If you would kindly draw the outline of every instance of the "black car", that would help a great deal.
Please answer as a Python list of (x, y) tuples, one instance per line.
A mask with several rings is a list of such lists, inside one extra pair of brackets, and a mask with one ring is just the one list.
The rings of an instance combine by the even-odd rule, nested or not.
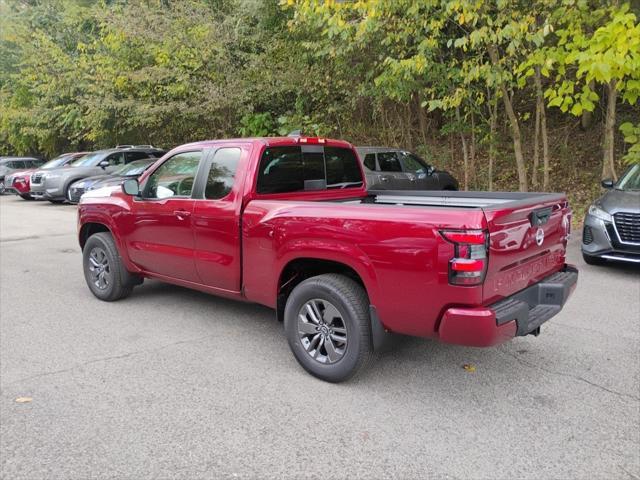
[(147, 159), (137, 160), (123, 166), (112, 173), (88, 177), (80, 180), (74, 183), (69, 187), (67, 200), (72, 203), (78, 203), (81, 197), (85, 192), (111, 186), (119, 186), (126, 178), (137, 178), (152, 165), (156, 162), (156, 158), (149, 158)]
[(371, 190), (458, 190), (458, 181), (448, 172), (436, 169), (414, 153), (399, 149), (384, 147), (355, 147), (363, 164), (367, 183), (367, 188)]

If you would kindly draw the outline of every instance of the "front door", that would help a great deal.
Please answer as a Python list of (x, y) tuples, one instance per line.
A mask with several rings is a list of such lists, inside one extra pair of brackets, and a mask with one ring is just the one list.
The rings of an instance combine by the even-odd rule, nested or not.
[(173, 278), (199, 283), (194, 257), (194, 238), (192, 220), (195, 201), (191, 198), (196, 174), (202, 154), (201, 150), (176, 154), (165, 161), (151, 173), (144, 183), (140, 199), (134, 199), (132, 206), (133, 221), (128, 237), (128, 249), (131, 260), (145, 271)]
[(437, 177), (433, 175), (433, 168), (429, 167), (424, 161), (415, 155), (409, 152), (399, 152), (399, 156), (401, 160), (404, 172), (407, 174), (413, 186), (410, 188), (417, 190), (435, 190), (440, 189)]

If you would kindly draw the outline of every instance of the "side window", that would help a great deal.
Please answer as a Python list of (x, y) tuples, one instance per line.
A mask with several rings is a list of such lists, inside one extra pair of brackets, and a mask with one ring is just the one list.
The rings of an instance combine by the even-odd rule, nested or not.
[(343, 148), (325, 147), (324, 152), (326, 168), (326, 176), (327, 188), (341, 188), (351, 186), (358, 186), (362, 185), (362, 172), (358, 161), (353, 151), (349, 149)]
[(258, 175), (257, 188), (257, 192), (263, 194), (288, 192), (304, 190), (302, 152), (300, 147), (291, 146), (289, 147), (277, 147), (267, 148), (264, 152), (261, 159)]
[(402, 171), (400, 163), (397, 157), (395, 152), (383, 152), (378, 154), (378, 161), (380, 166), (380, 170), (384, 172), (400, 172)]
[(405, 170), (412, 173), (427, 173), (429, 167), (418, 157), (410, 153), (406, 152), (401, 153), (402, 160), (404, 164)]
[(162, 199), (176, 196), (183, 197), (190, 197), (193, 187), (194, 181), (202, 153), (203, 152), (186, 152), (177, 154), (162, 163), (149, 177), (144, 188), (144, 192), (143, 197), (150, 199)]
[(116, 166), (125, 164), (124, 159), (124, 154), (123, 152), (120, 152), (109, 155), (107, 158), (108, 161), (110, 166)]
[(22, 161), (11, 161), (13, 162), (9, 162), (9, 168), (15, 169), (19, 169), (24, 168), (24, 162)]
[(228, 195), (232, 188), (239, 160), (241, 156), (241, 149), (237, 148), (222, 148), (216, 151), (209, 169), (205, 191), (205, 199), (220, 199)]
[(365, 167), (372, 171), (376, 171), (375, 153), (368, 153), (370, 154), (366, 154), (363, 162)]
[(125, 152), (126, 163), (129, 163), (136, 160), (139, 160), (148, 158), (149, 156), (147, 153), (143, 152), (137, 152), (133, 151), (135, 152)]

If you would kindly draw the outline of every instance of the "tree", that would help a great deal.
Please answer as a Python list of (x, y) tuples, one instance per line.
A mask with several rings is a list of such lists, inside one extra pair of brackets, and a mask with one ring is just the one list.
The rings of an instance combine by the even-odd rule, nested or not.
[(617, 178), (615, 166), (614, 143), (617, 104), (619, 99), (635, 106), (640, 94), (640, 26), (634, 13), (630, 12), (629, 3), (596, 8), (586, 2), (580, 2), (575, 10), (573, 1), (565, 0), (563, 8), (557, 10), (556, 15), (562, 27), (556, 31), (558, 38), (557, 45), (547, 50), (547, 54), (555, 68), (554, 82), (545, 93), (551, 107), (558, 107), (563, 111), (579, 116), (585, 111), (593, 111), (601, 95), (597, 87), (601, 86), (606, 93), (606, 106), (604, 120), (602, 178)]

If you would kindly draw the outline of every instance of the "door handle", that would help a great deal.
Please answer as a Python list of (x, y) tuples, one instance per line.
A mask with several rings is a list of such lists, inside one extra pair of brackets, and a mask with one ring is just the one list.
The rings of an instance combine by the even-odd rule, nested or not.
[(173, 213), (178, 219), (183, 220), (191, 216), (191, 212), (184, 210), (175, 210)]
[(386, 182), (390, 180), (390, 177), (386, 176), (382, 176), (380, 177), (381, 181)]
[(414, 182), (416, 181), (416, 177), (412, 175), (411, 175), (408, 177), (409, 181)]

